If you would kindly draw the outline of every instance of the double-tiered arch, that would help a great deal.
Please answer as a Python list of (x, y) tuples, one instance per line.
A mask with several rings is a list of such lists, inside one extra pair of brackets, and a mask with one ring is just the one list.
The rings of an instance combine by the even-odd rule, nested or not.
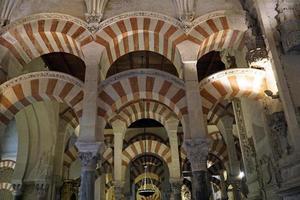
[(101, 83), (99, 90), (99, 104), (98, 115), (107, 121), (113, 117), (114, 113), (118, 113), (121, 108), (131, 102), (136, 102), (144, 99), (159, 102), (167, 107), (175, 113), (178, 119), (182, 120), (182, 124), (185, 125), (185, 117), (187, 113), (187, 107), (186, 103), (184, 82), (176, 77), (167, 73), (151, 69), (143, 69), (139, 70), (131, 70), (114, 75)]
[(155, 120), (159, 122), (163, 125), (165, 125), (166, 121), (170, 119), (176, 119), (177, 117), (170, 108), (169, 108), (163, 104), (157, 101), (147, 100), (138, 100), (140, 101), (133, 102), (121, 108), (118, 113), (115, 114), (109, 121), (112, 123), (117, 120), (120, 120), (124, 122), (127, 126), (127, 127), (134, 122), (141, 119), (145, 119), (146, 118)]

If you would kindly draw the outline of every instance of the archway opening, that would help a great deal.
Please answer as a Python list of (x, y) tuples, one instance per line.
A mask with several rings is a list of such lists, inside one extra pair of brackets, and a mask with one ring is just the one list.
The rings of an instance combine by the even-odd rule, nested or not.
[(176, 69), (176, 68), (172, 62), (162, 55), (154, 52), (148, 51), (136, 51), (124, 55), (116, 60), (111, 66), (108, 71), (106, 77), (107, 78), (115, 74), (129, 70), (136, 69), (154, 69), (163, 71), (173, 75), (179, 77), (178, 73)]
[(197, 64), (197, 68), (198, 80), (199, 82), (205, 78), (206, 77), (210, 75), (220, 71), (225, 70), (225, 65), (222, 61), (221, 59), (220, 52), (218, 51), (212, 51), (204, 55), (198, 60)]

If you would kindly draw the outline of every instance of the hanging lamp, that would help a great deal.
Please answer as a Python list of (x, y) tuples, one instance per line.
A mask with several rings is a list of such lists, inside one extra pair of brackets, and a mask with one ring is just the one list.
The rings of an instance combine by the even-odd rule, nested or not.
[[(145, 158), (144, 170), (144, 177), (142, 187), (141, 186), (139, 190), (138, 188), (138, 194), (145, 197), (149, 197), (153, 195), (155, 193), (155, 189), (154, 189), (152, 180), (150, 177), (150, 181), (148, 185), (147, 176), (148, 167), (147, 164), (147, 158), (146, 160)], [(144, 142), (145, 148), (144, 156), (145, 156), (146, 159), (146, 152), (147, 146), (146, 137), (145, 138), (145, 144)], [(145, 126), (144, 128), (144, 137), (145, 135), (146, 136)], [(144, 105), (145, 107), (145, 103), (144, 101)]]

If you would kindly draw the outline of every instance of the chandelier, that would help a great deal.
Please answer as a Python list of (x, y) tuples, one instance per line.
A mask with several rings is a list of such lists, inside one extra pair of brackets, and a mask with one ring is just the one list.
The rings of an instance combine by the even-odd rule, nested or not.
[[(155, 192), (155, 191), (152, 180), (153, 179), (149, 178), (150, 179), (149, 184), (147, 178), (147, 173), (148, 169), (146, 156), (147, 142), (146, 138), (145, 136), (144, 146), (145, 144), (145, 150), (144, 154), (145, 158), (144, 171), (144, 177), (142, 186), (138, 189), (138, 194), (144, 197), (148, 197), (152, 196)], [(146, 135), (145, 126), (144, 129), (144, 135), (147, 136)], [(145, 101), (144, 104), (145, 106)]]

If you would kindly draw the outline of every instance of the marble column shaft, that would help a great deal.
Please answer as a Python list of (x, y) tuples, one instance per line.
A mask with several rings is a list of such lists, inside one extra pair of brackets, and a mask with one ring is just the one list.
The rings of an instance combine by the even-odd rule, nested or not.
[(82, 163), (81, 174), (80, 196), (80, 200), (94, 200), (95, 187), (96, 169), (96, 165), (99, 158), (99, 154), (94, 152), (79, 152), (79, 157)]
[(208, 185), (209, 185), (207, 177), (207, 171), (203, 171), (204, 170), (200, 171), (193, 171), (192, 174), (192, 192), (193, 200), (209, 200), (209, 194)]

